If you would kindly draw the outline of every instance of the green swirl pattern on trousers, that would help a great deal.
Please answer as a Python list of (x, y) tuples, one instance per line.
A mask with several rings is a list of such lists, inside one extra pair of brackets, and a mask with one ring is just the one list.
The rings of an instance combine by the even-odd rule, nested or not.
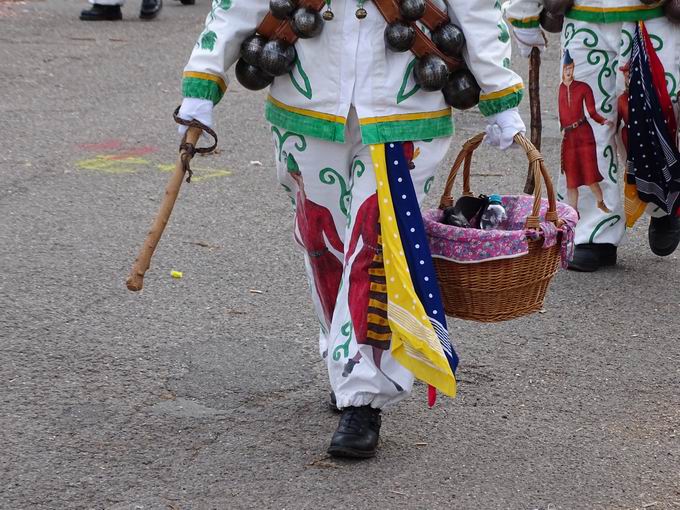
[[(613, 215), (603, 220), (596, 226), (591, 235), (589, 239), (589, 243), (593, 243), (596, 235), (605, 225), (612, 227), (618, 223), (621, 219), (621, 215)], [(606, 224), (609, 223), (609, 225)]]
[(366, 167), (364, 163), (360, 159), (356, 159), (353, 164), (352, 171), (352, 183), (348, 191), (349, 197), (348, 201), (346, 219), (347, 217), (347, 226), (349, 227), (351, 223), (352, 218), (351, 214), (352, 208), (352, 191), (355, 183), (357, 179), (361, 177), (365, 171)]
[(607, 145), (603, 152), (603, 156), (609, 160), (609, 164), (608, 173), (609, 177), (612, 182), (617, 183), (618, 166), (617, 166), (615, 153), (613, 148), (611, 145)]
[(333, 351), (332, 357), (334, 361), (339, 361), (341, 357), (348, 358), (349, 356), (349, 346), (353, 335), (352, 330), (352, 326), (351, 321), (344, 324), (341, 328), (341, 332), (342, 336), (348, 339), (342, 344), (337, 346)]
[(343, 178), (335, 169), (328, 167), (321, 169), (319, 176), (319, 180), (324, 184), (333, 185), (338, 183), (340, 187), (340, 194), (339, 205), (342, 212), (347, 217), (350, 197), (350, 189), (348, 189), (346, 181)]
[(280, 130), (276, 126), (272, 126), (271, 131), (276, 137), (275, 147), (278, 152), (278, 161), (281, 162), (282, 160), (283, 146), (287, 139), (292, 137), (296, 137), (300, 140), (295, 143), (295, 148), (300, 152), (305, 151), (307, 147), (307, 143), (304, 136), (290, 131), (286, 131), (283, 135)]

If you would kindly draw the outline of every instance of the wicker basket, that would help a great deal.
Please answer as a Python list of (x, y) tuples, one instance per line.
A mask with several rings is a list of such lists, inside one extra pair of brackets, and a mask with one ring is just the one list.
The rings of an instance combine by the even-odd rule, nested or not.
[[(440, 258), (433, 258), (440, 286), (446, 314), (458, 318), (483, 322), (498, 322), (517, 318), (541, 310), (549, 283), (560, 267), (560, 243), (547, 249), (543, 248), (543, 238), (536, 240), (528, 239), (529, 248), (528, 254), (515, 258), (492, 260), (476, 263), (460, 263)], [(550, 221), (559, 226), (554, 188), (539, 151), (523, 135), (516, 135), (515, 142), (527, 152), (530, 170), (534, 175), (536, 184), (532, 214), (526, 218), (526, 228), (539, 229), (540, 221), (542, 183), (547, 189), (548, 206), (544, 221)], [(470, 189), (470, 170), (473, 151), (478, 148), (484, 137), (483, 132), (465, 143), (452, 168), (441, 199), (439, 208), (444, 209), (453, 205), (452, 188), (461, 165), (463, 165), (464, 195), (472, 196)]]

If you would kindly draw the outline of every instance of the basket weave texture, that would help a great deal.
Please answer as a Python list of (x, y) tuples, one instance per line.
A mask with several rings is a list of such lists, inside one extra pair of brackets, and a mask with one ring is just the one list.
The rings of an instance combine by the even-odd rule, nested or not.
[[(543, 248), (544, 238), (527, 239), (529, 247), (528, 253), (519, 257), (485, 261), (477, 263), (462, 263), (435, 257), (434, 261), (446, 314), (457, 318), (482, 322), (500, 322), (524, 316), (541, 310), (550, 281), (559, 269), (561, 252), (560, 242), (549, 248)], [(560, 227), (564, 222), (558, 218), (554, 188), (540, 153), (523, 135), (516, 135), (515, 142), (526, 151), (536, 184), (533, 207), (525, 222), (525, 228), (539, 230), (541, 221), (551, 222)], [(470, 172), (472, 155), (484, 138), (483, 132), (465, 143), (452, 168), (441, 199), (439, 208), (444, 209), (453, 205), (452, 188), (459, 170), (463, 166), (464, 195), (472, 196), (470, 189)], [(543, 184), (546, 188), (548, 207), (543, 219), (540, 215), (543, 202), (541, 197)]]

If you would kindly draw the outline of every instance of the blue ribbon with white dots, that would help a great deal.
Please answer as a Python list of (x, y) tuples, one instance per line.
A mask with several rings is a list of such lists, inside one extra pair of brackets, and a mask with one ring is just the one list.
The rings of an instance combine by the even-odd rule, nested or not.
[(440, 291), (417, 197), (402, 143), (394, 142), (385, 144), (388, 180), (404, 254), (408, 265), (413, 287), (436, 333), (451, 368), (454, 373), (458, 364), (458, 357), (451, 342), (447, 327)]

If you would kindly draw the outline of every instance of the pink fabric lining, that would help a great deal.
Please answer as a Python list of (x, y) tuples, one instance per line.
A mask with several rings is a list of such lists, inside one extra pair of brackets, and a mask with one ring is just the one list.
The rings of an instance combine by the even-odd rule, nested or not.
[(442, 258), (461, 263), (472, 263), (523, 256), (528, 253), (528, 239), (545, 238), (544, 247), (548, 248), (555, 245), (559, 234), (563, 232), (562, 241), (562, 264), (564, 268), (573, 255), (574, 229), (578, 219), (576, 211), (564, 203), (557, 203), (558, 217), (564, 221), (565, 225), (559, 229), (544, 219), (548, 204), (547, 198), (542, 200), (541, 216), (541, 231), (525, 230), (525, 222), (533, 207), (533, 197), (526, 195), (508, 195), (501, 198), (507, 214), (507, 219), (498, 230), (482, 230), (474, 228), (464, 228), (447, 225), (440, 222), (443, 212), (438, 209), (431, 209), (422, 214), (433, 257)]

